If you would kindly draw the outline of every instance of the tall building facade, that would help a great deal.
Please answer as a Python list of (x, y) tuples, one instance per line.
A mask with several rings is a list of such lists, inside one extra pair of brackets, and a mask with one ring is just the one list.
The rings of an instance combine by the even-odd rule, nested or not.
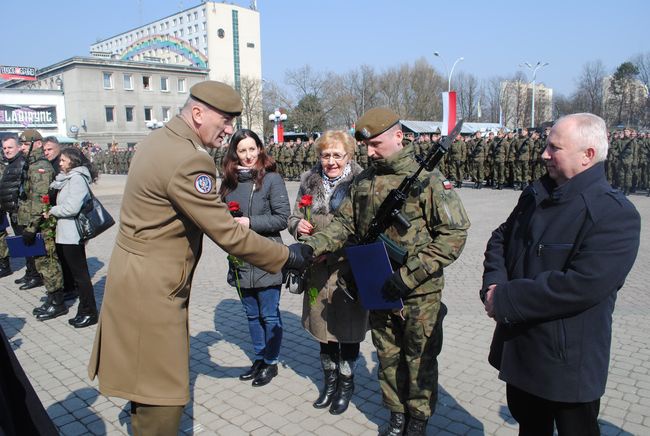
[[(516, 129), (531, 126), (533, 91), (533, 84), (529, 82), (514, 80), (501, 82), (500, 104), (501, 104), (500, 116), (502, 125), (511, 129)], [(537, 83), (534, 85), (535, 95), (535, 121), (534, 125), (538, 127), (544, 123), (553, 121), (552, 103), (553, 97), (553, 89), (547, 87), (542, 83)]]
[(261, 105), (262, 71), (261, 59), (260, 16), (254, 6), (250, 8), (214, 1), (207, 1), (199, 5), (100, 41), (90, 46), (91, 55), (104, 58), (150, 62), (156, 62), (168, 65), (182, 65), (208, 69), (210, 79), (228, 83), (241, 92), (246, 109), (243, 116), (243, 126), (261, 129), (262, 118)]

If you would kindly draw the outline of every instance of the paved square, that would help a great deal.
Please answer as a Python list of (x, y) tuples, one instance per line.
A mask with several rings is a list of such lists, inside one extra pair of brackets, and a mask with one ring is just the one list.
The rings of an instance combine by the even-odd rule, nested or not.
[[(244, 312), (235, 292), (225, 281), (226, 255), (206, 237), (202, 257), (196, 271), (190, 306), (192, 402), (186, 407), (181, 429), (183, 434), (264, 435), (374, 435), (389, 415), (382, 406), (376, 374), (377, 360), (369, 335), (363, 343), (355, 377), (356, 391), (349, 410), (339, 417), (311, 406), (321, 382), (318, 346), (300, 326), (301, 297), (283, 292), (281, 308), (285, 328), (279, 374), (268, 386), (254, 388), (248, 383), (239, 381), (238, 374), (250, 364), (251, 345)], [(498, 191), (463, 188), (459, 191), (472, 222), (466, 247), (460, 259), (447, 269), (443, 300), (450, 309), (445, 321), (445, 342), (440, 359), (440, 396), (435, 416), (430, 421), (427, 434), (516, 435), (516, 427), (505, 404), (505, 384), (497, 379), (497, 372), (487, 364), (487, 355), (494, 323), (485, 315), (477, 294), (481, 281), (483, 252), (491, 231), (503, 221), (514, 206), (519, 193), (510, 190)], [(77, 330), (68, 325), (67, 318), (74, 315), (77, 305), (71, 307), (70, 315), (44, 322), (37, 322), (30, 313), (43, 296), (44, 288), (20, 292), (13, 281), (23, 275), (23, 260), (12, 260), (14, 275), (0, 279), (0, 323), (11, 341), (16, 354), (49, 414), (63, 435), (116, 435), (130, 433), (127, 401), (101, 396), (85, 373), (96, 327)], [(609, 379), (600, 414), (602, 433), (606, 435), (631, 434), (650, 434), (650, 298), (647, 285), (650, 281), (650, 233), (644, 223), (650, 212), (650, 198), (632, 195), (631, 199), (642, 216), (641, 249), (634, 268), (619, 295), (614, 316), (613, 343)], [(107, 269), (117, 228), (113, 227), (87, 245), (88, 262), (99, 305), (102, 299)], [(117, 220), (125, 176), (103, 175), (94, 191)], [(288, 182), (289, 198), (295, 198), (298, 183)], [(284, 232), (285, 244), (294, 241)]]

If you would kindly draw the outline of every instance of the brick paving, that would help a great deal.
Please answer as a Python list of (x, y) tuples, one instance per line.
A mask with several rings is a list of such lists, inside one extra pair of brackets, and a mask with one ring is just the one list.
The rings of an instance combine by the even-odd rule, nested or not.
[[(206, 238), (202, 258), (196, 270), (190, 308), (191, 357), (190, 368), (192, 400), (185, 410), (180, 432), (187, 435), (374, 435), (389, 415), (382, 406), (376, 374), (377, 360), (369, 335), (363, 343), (355, 377), (356, 391), (349, 410), (340, 417), (311, 407), (321, 381), (317, 345), (300, 326), (301, 298), (283, 292), (281, 308), (285, 329), (278, 376), (267, 387), (255, 388), (236, 377), (250, 364), (251, 346), (243, 309), (234, 290), (225, 283), (226, 260), (224, 252)], [(436, 413), (429, 422), (428, 434), (455, 435), (516, 435), (516, 426), (505, 404), (505, 386), (486, 360), (494, 323), (485, 315), (477, 294), (481, 281), (483, 251), (491, 231), (503, 221), (515, 204), (518, 194), (510, 190), (498, 191), (463, 188), (459, 191), (472, 221), (467, 244), (461, 258), (446, 270), (446, 284), (442, 299), (450, 309), (445, 321), (445, 342), (440, 359), (440, 395)], [(12, 281), (22, 275), (24, 262), (12, 259), (13, 275), (0, 280), (0, 323), (10, 339), (16, 354), (49, 414), (63, 435), (117, 435), (130, 433), (127, 402), (121, 399), (103, 397), (96, 389), (97, 383), (88, 381), (86, 367), (96, 327), (77, 330), (68, 325), (66, 316), (45, 322), (37, 322), (30, 313), (43, 297), (43, 288), (20, 292)], [(643, 225), (639, 258), (618, 298), (614, 319), (612, 356), (606, 394), (602, 400), (600, 417), (602, 434), (607, 435), (650, 434), (650, 294), (646, 291), (650, 277), (650, 231)], [(98, 301), (102, 300), (106, 273), (116, 231), (116, 226), (87, 245), (88, 261)], [(125, 176), (103, 175), (94, 191), (117, 219)], [(650, 216), (650, 198), (632, 195), (631, 199), (644, 218)], [(288, 182), (290, 198), (296, 196), (297, 182)], [(77, 306), (71, 306), (69, 318), (74, 314)], [(293, 240), (285, 233), (284, 240), (288, 243)]]

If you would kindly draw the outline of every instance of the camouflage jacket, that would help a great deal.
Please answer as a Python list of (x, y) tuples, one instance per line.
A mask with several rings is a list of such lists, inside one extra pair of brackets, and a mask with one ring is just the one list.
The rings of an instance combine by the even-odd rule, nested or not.
[[(461, 201), (450, 185), (437, 169), (432, 172), (422, 172), (406, 201), (403, 211), (412, 226), (405, 232), (390, 226), (385, 235), (409, 251), (407, 263), (400, 268), (400, 275), (407, 286), (415, 291), (410, 295), (420, 295), (441, 291), (444, 285), (443, 268), (458, 258), (464, 246), (470, 222)], [(337, 211), (332, 222), (328, 227), (304, 241), (314, 248), (315, 255), (332, 252), (344, 246), (350, 235), (363, 236), (380, 205), (391, 189), (396, 188), (406, 176), (413, 174), (417, 168), (412, 145), (385, 159), (371, 160), (371, 166), (355, 178), (348, 195)]]
[(55, 174), (54, 170), (50, 162), (45, 158), (42, 148), (33, 149), (29, 157), (29, 167), (23, 188), (26, 195), (26, 199), (20, 199), (19, 201), (17, 218), (18, 224), (25, 227), (27, 231), (36, 232), (42, 218), (43, 208), (41, 197), (48, 194), (50, 183), (54, 180)]

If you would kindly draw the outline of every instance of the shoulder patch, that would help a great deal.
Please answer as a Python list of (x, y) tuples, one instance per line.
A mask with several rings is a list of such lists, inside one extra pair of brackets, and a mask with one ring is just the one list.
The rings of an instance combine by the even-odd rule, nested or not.
[(36, 171), (38, 171), (38, 173), (42, 174), (46, 172), (45, 169), (40, 168)]
[(196, 178), (194, 184), (195, 188), (199, 193), (204, 194), (211, 192), (213, 186), (213, 182), (211, 178), (206, 174), (199, 174)]
[(442, 183), (444, 189), (447, 190), (451, 190), (453, 186), (451, 182), (449, 180), (445, 179)]

